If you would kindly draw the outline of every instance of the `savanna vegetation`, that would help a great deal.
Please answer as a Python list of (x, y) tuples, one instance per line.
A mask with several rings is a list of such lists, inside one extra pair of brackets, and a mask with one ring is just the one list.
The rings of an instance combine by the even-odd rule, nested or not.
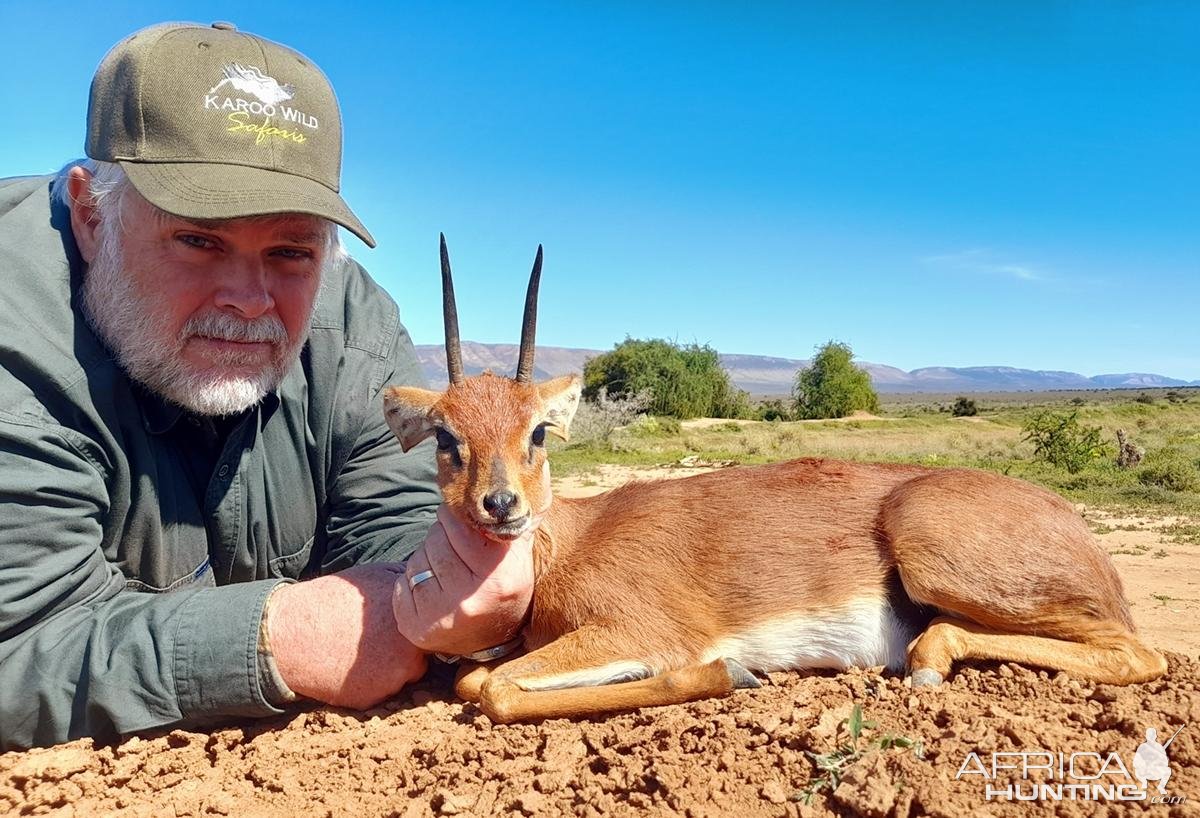
[[(954, 396), (885, 395), (875, 417), (817, 421), (733, 420), (717, 423), (691, 423), (635, 412), (625, 423), (608, 428), (602, 435), (573, 434), (571, 443), (558, 445), (551, 458), (556, 474), (585, 471), (601, 463), (652, 465), (673, 463), (690, 456), (752, 464), (809, 456), (982, 468), (1031, 480), (1087, 505), (1183, 514), (1200, 514), (1200, 389), (1040, 393), (980, 393), (970, 397), (977, 414), (954, 414)], [(1117, 429), (1145, 453), (1135, 465), (1118, 467)]]

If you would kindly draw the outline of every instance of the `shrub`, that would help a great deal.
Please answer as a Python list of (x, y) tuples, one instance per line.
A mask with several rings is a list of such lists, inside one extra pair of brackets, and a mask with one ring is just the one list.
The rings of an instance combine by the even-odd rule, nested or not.
[(605, 389), (601, 388), (594, 398), (584, 400), (580, 403), (570, 429), (570, 439), (572, 444), (608, 444), (615, 429), (629, 424), (644, 413), (652, 400), (647, 392), (619, 398), (611, 398)]
[(1105, 455), (1107, 448), (1101, 441), (1101, 427), (1084, 426), (1079, 423), (1076, 410), (1066, 415), (1046, 410), (1035, 415), (1023, 427), (1023, 439), (1034, 443), (1034, 457), (1065, 469), (1071, 474), (1075, 474), (1097, 459)]
[(743, 431), (743, 426), (738, 423), (730, 421), (712, 426), (708, 431), (726, 433), (739, 433)]
[(959, 396), (951, 408), (951, 412), (954, 417), (959, 417), (976, 416), (978, 413), (978, 409), (974, 400), (963, 396)]
[(678, 434), (683, 430), (680, 422), (677, 418), (649, 415), (643, 415), (627, 426), (627, 432), (634, 437), (643, 438), (653, 438), (666, 437)]
[(1143, 392), (1137, 395), (1133, 400), (1137, 403), (1149, 405), (1153, 405), (1155, 401), (1154, 397), (1147, 393)]
[(1138, 478), (1141, 483), (1148, 486), (1155, 486), (1178, 492), (1193, 492), (1200, 489), (1200, 474), (1195, 463), (1191, 461), (1181, 452), (1175, 449), (1156, 450), (1145, 458), (1143, 467), (1138, 474)]
[(769, 399), (761, 402), (758, 406), (755, 415), (756, 419), (766, 421), (789, 421), (795, 419), (793, 409), (780, 399)]
[(707, 345), (681, 345), (661, 339), (641, 340), (628, 338), (611, 350), (587, 361), (584, 367), (584, 399), (594, 399), (602, 388), (615, 399), (643, 393), (650, 395), (647, 409), (651, 414), (685, 419), (702, 416), (717, 417), (747, 417), (751, 413), (747, 393), (733, 387), (716, 351)]
[(794, 387), (796, 413), (801, 417), (809, 419), (840, 418), (859, 410), (875, 412), (879, 411), (879, 398), (871, 385), (869, 373), (853, 364), (853, 354), (850, 345), (832, 340), (818, 348), (809, 366), (798, 372)]

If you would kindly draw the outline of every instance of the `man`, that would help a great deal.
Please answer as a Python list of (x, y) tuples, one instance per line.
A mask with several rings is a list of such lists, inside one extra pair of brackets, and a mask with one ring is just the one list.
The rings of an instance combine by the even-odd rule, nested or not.
[(431, 449), (403, 453), (383, 421), (380, 391), (384, 385), (420, 382), (419, 367), (394, 303), (338, 245), (336, 224), (374, 243), (340, 196), (341, 123), (332, 88), (302, 54), (221, 23), (208, 26), (170, 24), (138, 31), (109, 52), (92, 80), (85, 161), (69, 165), (58, 177), (0, 180), (0, 609), (0, 750), (228, 717), (275, 714), (297, 696), (354, 708), (373, 705), (425, 672), (425, 651), (464, 654), (511, 640), (527, 609), (533, 580), (529, 541), (500, 550), (439, 514)]

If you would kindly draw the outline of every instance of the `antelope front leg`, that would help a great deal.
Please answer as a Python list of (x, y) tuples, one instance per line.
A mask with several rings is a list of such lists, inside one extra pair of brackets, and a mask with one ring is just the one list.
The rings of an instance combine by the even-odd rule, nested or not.
[(464, 660), (457, 671), (455, 677), (454, 689), (456, 696), (465, 701), (473, 703), (479, 703), (483, 685), (491, 673), (525, 655), (523, 648), (518, 654), (500, 660), (488, 663), (478, 663)]
[(673, 704), (726, 695), (736, 688), (759, 687), (757, 679), (737, 662), (720, 658), (706, 664), (694, 664), (655, 675), (652, 666), (619, 649), (622, 641), (618, 635), (599, 628), (586, 627), (562, 637), (547, 646), (492, 670), (482, 684), (479, 707), (493, 722), (502, 723), (564, 717), (568, 718), (660, 705)]
[(454, 691), (457, 697), (467, 702), (478, 703), (483, 685), (494, 668), (483, 664), (465, 663), (457, 670), (455, 678)]

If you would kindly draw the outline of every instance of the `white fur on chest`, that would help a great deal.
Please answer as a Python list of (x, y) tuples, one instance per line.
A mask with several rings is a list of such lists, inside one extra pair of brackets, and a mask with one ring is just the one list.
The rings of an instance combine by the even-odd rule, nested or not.
[(701, 662), (722, 658), (734, 659), (751, 671), (764, 672), (793, 669), (866, 667), (884, 665), (894, 670), (902, 670), (906, 663), (906, 646), (917, 634), (897, 618), (884, 599), (862, 599), (827, 611), (798, 613), (758, 623), (740, 632), (722, 637), (702, 655)]

